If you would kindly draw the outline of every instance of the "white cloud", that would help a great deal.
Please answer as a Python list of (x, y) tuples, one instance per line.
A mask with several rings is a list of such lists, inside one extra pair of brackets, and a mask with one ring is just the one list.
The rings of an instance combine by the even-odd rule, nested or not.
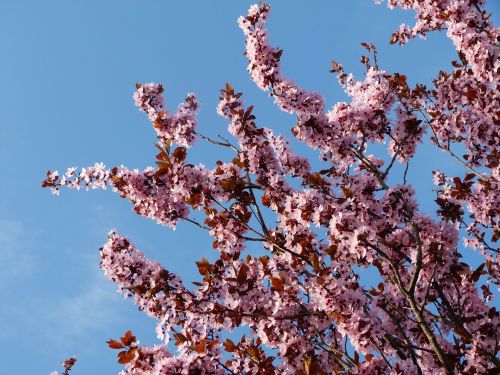
[[(46, 248), (35, 245), (35, 241), (26, 239), (26, 227), (20, 222), (0, 219), (0, 298), (11, 301), (0, 307), (0, 345), (22, 336), (29, 336), (38, 344), (47, 343), (55, 347), (65, 347), (70, 341), (89, 340), (94, 333), (105, 331), (106, 326), (117, 321), (118, 314), (115, 306), (119, 305), (120, 297), (116, 291), (116, 287), (105, 278), (98, 266), (96, 254), (70, 245), (65, 249), (61, 249), (61, 253), (72, 255), (64, 260), (72, 262), (66, 266), (83, 276), (69, 279), (67, 274), (56, 274), (44, 268), (50, 261), (45, 257), (54, 255)], [(44, 279), (34, 288), (29, 287), (40, 278)], [(54, 259), (55, 263), (63, 259)]]
[(26, 235), (27, 231), (25, 225), (21, 222), (17, 220), (0, 219), (0, 283), (3, 283), (10, 279), (10, 280), (28, 275), (36, 266), (35, 258), (31, 252), (32, 246), (31, 239)]
[(64, 298), (44, 306), (44, 313), (42, 317), (45, 321), (45, 332), (48, 338), (56, 344), (62, 343), (79, 338), (86, 338), (100, 329), (109, 324), (116, 321), (115, 307), (117, 294), (113, 286), (106, 282), (103, 278), (92, 275), (93, 277), (80, 294)]

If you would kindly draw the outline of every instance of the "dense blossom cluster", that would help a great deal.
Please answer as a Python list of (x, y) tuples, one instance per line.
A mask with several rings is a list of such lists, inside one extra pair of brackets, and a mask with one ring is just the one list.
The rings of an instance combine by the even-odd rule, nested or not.
[[(217, 112), (229, 122), (229, 131), (238, 141), (214, 140), (195, 132), (197, 104), (195, 96), (190, 93), (174, 115), (164, 108), (161, 84), (136, 85), (135, 101), (153, 123), (158, 139), (157, 169), (130, 170), (123, 166), (107, 169), (101, 163), (78, 171), (72, 167), (63, 175), (50, 171), (43, 185), (58, 194), (60, 187), (95, 189), (109, 187), (131, 201), (137, 213), (172, 228), (182, 219), (208, 232), (220, 257), (213, 263), (204, 258), (196, 263), (202, 279), (189, 290), (177, 276), (145, 257), (126, 238), (112, 231), (100, 252), (102, 269), (124, 294), (158, 322), (157, 334), (165, 343), (152, 347), (140, 346), (130, 331), (120, 340), (107, 342), (112, 349), (120, 349), (119, 362), (126, 365), (122, 374), (383, 374), (494, 374), (500, 370), (498, 355), (500, 314), (491, 304), (493, 293), (489, 287), (499, 284), (499, 251), (494, 245), (500, 237), (499, 221), (500, 141), (498, 127), (499, 30), (491, 24), (482, 1), (390, 0), (389, 6), (415, 9), (418, 21), (414, 27), (402, 26), (390, 42), (403, 44), (418, 35), (446, 28), (457, 49), (459, 58), (451, 72), (440, 72), (431, 89), (419, 84), (410, 87), (404, 75), (379, 70), (375, 46), (362, 43), (371, 56), (360, 59), (367, 66), (365, 79), (357, 82), (335, 61), (331, 66), (352, 101), (337, 103), (328, 111), (320, 94), (304, 90), (280, 73), (281, 51), (269, 45), (266, 24), (270, 10), (269, 4), (253, 5), (239, 23), (246, 36), (247, 69), (257, 86), (271, 95), (280, 109), (297, 115), (292, 133), (298, 140), (319, 151), (328, 168), (314, 171), (307, 159), (293, 153), (286, 138), (258, 125), (251, 106), (246, 108), (241, 95), (228, 84), (222, 90)], [(404, 175), (400, 184), (388, 185), (394, 163), (408, 163), (427, 130), (433, 143), (464, 167), (465, 176), (447, 176), (435, 170), (437, 217), (433, 219), (419, 211), (414, 191)], [(233, 151), (235, 157), (229, 162), (219, 161), (213, 169), (187, 163), (187, 151), (197, 137)], [(462, 236), (465, 245), (478, 251), (485, 261), (475, 270), (464, 262), (458, 250)], [(389, 143), (387, 156), (366, 154), (368, 144)], [(247, 242), (259, 243), (268, 253), (257, 257), (246, 246)], [(249, 333), (236, 340), (226, 334), (244, 326)], [(377, 272), (378, 285), (368, 285), (364, 279), (367, 272)], [(199, 223), (190, 213), (197, 209), (207, 218)], [(168, 351), (165, 344), (173, 342), (176, 352)]]
[(179, 145), (188, 147), (195, 141), (194, 132), (196, 125), (196, 114), (199, 106), (195, 95), (191, 93), (188, 94), (183, 103), (180, 104), (176, 114), (172, 114), (165, 110), (163, 106), (163, 88), (161, 84), (148, 83), (144, 85), (137, 84), (137, 90), (134, 95), (135, 103), (142, 111), (146, 112), (156, 131), (160, 142), (163, 143), (172, 140)]

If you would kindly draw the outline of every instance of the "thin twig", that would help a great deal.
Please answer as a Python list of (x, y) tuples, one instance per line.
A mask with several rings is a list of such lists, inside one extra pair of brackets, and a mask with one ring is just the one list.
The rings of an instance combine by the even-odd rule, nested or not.
[(227, 142), (220, 142), (213, 139), (200, 133), (196, 132), (193, 133), (198, 136), (204, 140), (210, 143), (221, 146), (226, 147), (232, 149), (237, 153), (241, 152), (233, 145), (226, 140), (225, 141)]

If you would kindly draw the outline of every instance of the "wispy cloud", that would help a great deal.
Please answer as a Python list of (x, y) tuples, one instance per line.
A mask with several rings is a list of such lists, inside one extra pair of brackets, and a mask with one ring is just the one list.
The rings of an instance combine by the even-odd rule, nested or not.
[(110, 285), (101, 277), (93, 276), (80, 294), (73, 295), (54, 302), (49, 306), (44, 306), (44, 312), (41, 317), (45, 322), (44, 332), (49, 340), (56, 345), (75, 339), (84, 339), (108, 325), (116, 321), (116, 311), (115, 306), (117, 294), (114, 290), (112, 285)]
[[(106, 280), (96, 262), (96, 254), (71, 246), (64, 250), (66, 254), (71, 253), (71, 268), (83, 276), (71, 279), (71, 284), (67, 275), (62, 277), (50, 271), (42, 269), (47, 266), (47, 259), (52, 253), (26, 240), (25, 227), (19, 222), (0, 219), (0, 297), (5, 301), (11, 301), (0, 306), (0, 344), (10, 342), (18, 337), (29, 336), (34, 344), (47, 343), (56, 348), (65, 347), (70, 341), (85, 341), (98, 332), (105, 331), (104, 327), (116, 322), (120, 315), (115, 311), (121, 297), (116, 293), (115, 286)], [(30, 287), (38, 279), (41, 286), (34, 288)], [(59, 290), (59, 295), (53, 291)], [(60, 262), (61, 258), (53, 261)], [(57, 284), (56, 289), (51, 286)]]
[(35, 256), (31, 253), (32, 246), (31, 239), (27, 234), (27, 227), (20, 221), (0, 218), (0, 283), (3, 284), (10, 279), (26, 276), (36, 267)]

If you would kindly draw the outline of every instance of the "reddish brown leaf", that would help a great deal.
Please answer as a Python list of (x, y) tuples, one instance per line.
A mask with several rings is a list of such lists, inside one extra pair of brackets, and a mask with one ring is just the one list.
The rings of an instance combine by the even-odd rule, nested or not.
[(137, 349), (133, 348), (127, 351), (123, 351), (118, 354), (118, 363), (122, 364), (126, 364), (134, 360), (136, 356), (137, 353)]
[(334, 61), (332, 61), (331, 66), (330, 72), (335, 73), (336, 73), (343, 70), (342, 65), (341, 65)]
[(239, 285), (243, 285), (246, 281), (247, 279), (248, 265), (247, 267), (244, 263), (240, 268), (237, 275), (237, 282)]
[(236, 350), (236, 347), (233, 341), (229, 339), (226, 339), (224, 343), (223, 343), (225, 351), (230, 352), (232, 352)]
[(185, 342), (188, 341), (187, 337), (180, 333), (174, 333), (175, 344), (176, 346), (180, 345)]
[(177, 160), (176, 161), (180, 163), (183, 162), (186, 158), (187, 153), (185, 147), (177, 147), (172, 154), (172, 157)]
[(311, 262), (314, 270), (315, 272), (319, 272), (320, 268), (320, 263), (319, 258), (316, 252), (313, 252), (310, 257)]
[(279, 291), (283, 291), (284, 289), (284, 284), (281, 278), (277, 277), (271, 277), (270, 280), (273, 288)]
[(201, 261), (197, 261), (196, 264), (201, 275), (204, 275), (208, 273), (210, 269), (210, 265), (209, 260), (203, 257)]
[(207, 339), (203, 339), (197, 344), (189, 346), (189, 349), (196, 351), (198, 353), (203, 353), (206, 349), (206, 345)]
[(109, 339), (107, 342), (108, 346), (112, 349), (123, 349), (124, 347), (124, 345), (120, 342), (117, 341), (113, 339)]
[(121, 341), (125, 346), (129, 346), (133, 343), (136, 342), (136, 337), (132, 334), (131, 330), (128, 330), (121, 339)]
[(354, 361), (358, 366), (360, 362), (359, 359), (359, 355), (357, 351), (355, 351), (354, 354)]
[(304, 359), (303, 365), (303, 369), (302, 373), (305, 375), (326, 375), (326, 373), (322, 371), (315, 357), (313, 356)]

